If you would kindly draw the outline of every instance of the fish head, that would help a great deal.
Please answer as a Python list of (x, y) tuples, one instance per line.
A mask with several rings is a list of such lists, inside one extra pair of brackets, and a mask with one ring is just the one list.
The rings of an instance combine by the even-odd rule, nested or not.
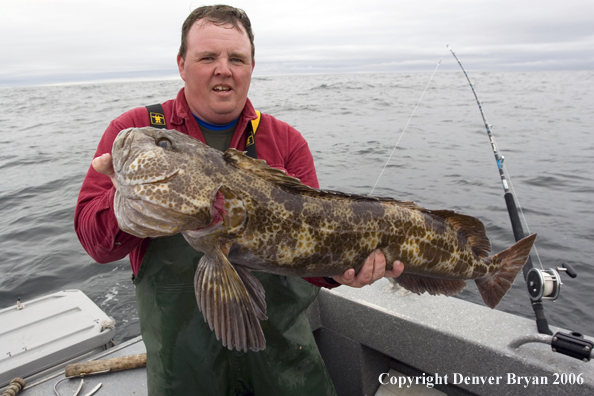
[(220, 156), (216, 151), (197, 140), (177, 131), (147, 127), (123, 129), (115, 139), (112, 150), (113, 164), (117, 182), (117, 188), (115, 198), (115, 213), (121, 230), (140, 237), (154, 237), (175, 234), (186, 230), (209, 227), (217, 221), (217, 209), (214, 205), (220, 185), (216, 184), (217, 161)]

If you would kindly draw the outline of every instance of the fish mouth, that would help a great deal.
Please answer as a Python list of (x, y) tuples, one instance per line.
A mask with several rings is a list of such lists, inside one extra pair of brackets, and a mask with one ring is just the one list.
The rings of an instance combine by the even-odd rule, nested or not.
[(174, 178), (180, 173), (180, 169), (175, 169), (171, 174), (167, 175), (165, 175), (160, 179), (157, 178), (149, 182), (139, 184), (142, 185), (165, 184), (166, 184)]
[(114, 172), (119, 173), (127, 161), (130, 154), (129, 144), (126, 144), (129, 138), (130, 132), (135, 128), (129, 128), (123, 130), (119, 132), (114, 141), (112, 148), (112, 153)]
[(167, 184), (176, 177), (182, 173), (179, 169), (175, 169), (170, 172), (163, 175), (153, 176), (139, 176), (129, 177), (123, 180), (118, 180), (118, 186), (127, 186), (131, 187), (140, 186), (154, 186), (158, 188), (158, 185), (162, 185), (162, 187)]
[(210, 205), (195, 207), (188, 211), (179, 207), (175, 207), (143, 194), (131, 191), (139, 187), (132, 188), (118, 188), (114, 199), (116, 215), (121, 230), (140, 237), (158, 237), (188, 231), (196, 231), (199, 235), (214, 233), (223, 223), (223, 217), (225, 213), (224, 201), (217, 196), (221, 193), (215, 193), (215, 198)]
[(133, 199), (125, 197), (120, 190), (116, 190), (116, 194), (114, 198), (114, 208), (119, 228), (123, 231), (142, 238), (149, 237), (157, 237), (171, 235), (190, 229), (196, 228), (205, 223), (203, 218), (190, 215), (179, 212), (153, 202), (142, 199)]

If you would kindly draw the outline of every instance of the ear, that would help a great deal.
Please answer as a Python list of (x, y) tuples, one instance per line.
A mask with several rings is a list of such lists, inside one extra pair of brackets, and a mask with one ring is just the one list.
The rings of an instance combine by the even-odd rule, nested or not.
[(180, 57), (182, 56), (178, 54), (177, 57), (177, 62), (180, 75), (183, 81), (184, 80), (185, 82), (185, 62), (184, 58)]

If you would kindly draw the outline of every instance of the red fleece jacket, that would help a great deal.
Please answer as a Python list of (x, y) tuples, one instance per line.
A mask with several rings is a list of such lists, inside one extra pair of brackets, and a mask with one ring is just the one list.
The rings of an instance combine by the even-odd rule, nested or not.
[[(92, 258), (100, 263), (112, 262), (123, 258), (129, 254), (133, 273), (137, 273), (151, 238), (139, 238), (121, 231), (118, 226), (113, 207), (115, 189), (107, 176), (99, 173), (90, 167), (83, 182), (75, 210), (74, 223), (76, 233), (83, 247)], [(265, 159), (270, 166), (284, 170), (290, 175), (298, 178), (303, 183), (315, 188), (319, 187), (312, 156), (307, 143), (300, 133), (289, 125), (267, 114), (262, 114), (257, 133), (257, 144), (258, 158)], [(199, 127), (188, 106), (182, 88), (175, 99), (167, 101), (162, 104), (168, 128), (177, 130), (205, 142)], [(95, 157), (112, 151), (113, 142), (120, 131), (132, 127), (144, 127), (149, 125), (149, 117), (146, 107), (139, 107), (129, 111), (112, 121), (106, 130), (98, 146)], [(230, 147), (245, 151), (246, 137), (244, 133), (247, 123), (257, 117), (254, 108), (248, 99), (239, 120)], [(317, 286), (332, 287), (339, 286), (322, 278), (303, 278)]]

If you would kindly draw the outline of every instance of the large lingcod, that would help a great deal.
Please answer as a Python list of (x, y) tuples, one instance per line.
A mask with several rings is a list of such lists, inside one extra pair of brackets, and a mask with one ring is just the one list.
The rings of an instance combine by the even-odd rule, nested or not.
[(487, 306), (494, 308), (505, 294), (526, 261), (536, 236), (530, 235), (498, 254), (488, 256), (491, 246), (482, 223), (478, 219), (449, 210), (428, 210), (414, 203), (387, 198), (376, 198), (310, 188), (282, 171), (270, 167), (262, 160), (252, 159), (234, 148), (222, 153), (181, 132), (147, 127), (126, 129), (120, 132), (113, 144), (113, 161), (118, 185), (115, 197), (115, 211), (120, 229), (137, 237), (157, 237), (181, 233), (192, 247), (204, 253), (195, 274), (195, 292), (199, 309), (218, 339), (229, 349), (258, 351), (265, 348), (265, 340), (259, 320), (267, 320), (263, 287), (250, 271), (263, 271), (282, 275), (306, 277), (333, 276), (352, 268), (358, 271), (370, 253), (380, 248), (389, 264), (398, 259), (404, 263), (404, 273), (394, 280), (411, 292), (450, 295), (458, 294), (466, 285), (465, 280), (474, 280)]

